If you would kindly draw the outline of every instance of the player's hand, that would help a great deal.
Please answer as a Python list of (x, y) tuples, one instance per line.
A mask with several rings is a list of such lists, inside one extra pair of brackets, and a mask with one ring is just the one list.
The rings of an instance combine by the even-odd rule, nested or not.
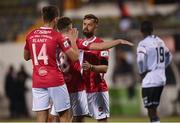
[(78, 28), (73, 28), (70, 30), (70, 34), (69, 32), (68, 36), (70, 40), (71, 41), (77, 42), (76, 41), (78, 37), (78, 33), (79, 33), (77, 29)]
[(120, 44), (132, 46), (134, 46), (134, 44), (126, 40), (118, 39), (116, 39), (120, 41)]
[(85, 61), (82, 65), (83, 70), (90, 70), (91, 64), (89, 62)]

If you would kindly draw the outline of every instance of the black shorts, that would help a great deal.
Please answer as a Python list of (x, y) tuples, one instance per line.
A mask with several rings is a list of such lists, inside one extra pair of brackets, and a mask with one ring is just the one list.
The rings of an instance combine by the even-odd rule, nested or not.
[(163, 88), (163, 86), (159, 86), (161, 87), (156, 87), (142, 88), (142, 95), (144, 106), (147, 108), (153, 107), (157, 107), (159, 104), (161, 95)]

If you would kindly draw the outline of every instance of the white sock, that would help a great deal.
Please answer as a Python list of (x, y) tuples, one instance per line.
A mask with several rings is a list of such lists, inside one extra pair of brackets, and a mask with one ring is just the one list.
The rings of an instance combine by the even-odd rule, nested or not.
[(150, 122), (153, 123), (160, 123), (160, 121), (153, 121), (155, 122)]

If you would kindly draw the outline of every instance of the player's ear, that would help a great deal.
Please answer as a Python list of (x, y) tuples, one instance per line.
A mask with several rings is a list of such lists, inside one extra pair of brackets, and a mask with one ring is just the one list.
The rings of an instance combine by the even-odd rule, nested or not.
[(58, 22), (59, 17), (55, 17), (53, 21), (56, 23)]
[(95, 27), (98, 28), (98, 24), (96, 23), (95, 22)]
[(99, 24), (95, 24), (95, 27), (97, 31), (98, 25)]

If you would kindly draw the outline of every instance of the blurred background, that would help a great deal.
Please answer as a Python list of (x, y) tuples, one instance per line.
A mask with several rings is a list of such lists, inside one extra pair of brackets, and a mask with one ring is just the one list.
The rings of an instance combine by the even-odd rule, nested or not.
[(126, 39), (134, 43), (135, 47), (131, 48), (126, 46), (118, 46), (110, 50), (109, 66), (108, 71), (105, 76), (110, 89), (110, 104), (111, 116), (110, 121), (148, 121), (147, 117), (147, 113), (142, 104), (140, 89), (140, 79), (137, 71), (136, 58), (136, 47), (139, 41), (143, 38), (140, 33), (139, 28), (140, 22), (145, 19), (153, 21), (155, 28), (155, 33), (163, 39), (173, 54), (173, 61), (166, 71), (167, 77), (167, 85), (163, 91), (161, 102), (159, 109), (159, 113), (164, 121), (180, 121), (179, 115), (180, 115), (180, 0), (1, 0), (0, 3), (0, 77), (0, 121), (18, 121), (18, 119), (33, 119), (35, 115), (31, 110), (31, 103), (32, 99), (31, 90), (31, 83), (32, 67), (31, 62), (25, 62), (23, 59), (23, 50), (26, 36), (31, 30), (42, 26), (41, 16), (40, 15), (42, 7), (51, 4), (59, 6), (61, 16), (69, 16), (73, 21), (74, 25), (80, 32), (80, 37), (83, 37), (81, 29), (83, 16), (90, 13), (94, 14), (99, 17), (100, 21), (97, 32), (97, 36), (101, 37), (106, 41), (110, 41), (119, 38)]

